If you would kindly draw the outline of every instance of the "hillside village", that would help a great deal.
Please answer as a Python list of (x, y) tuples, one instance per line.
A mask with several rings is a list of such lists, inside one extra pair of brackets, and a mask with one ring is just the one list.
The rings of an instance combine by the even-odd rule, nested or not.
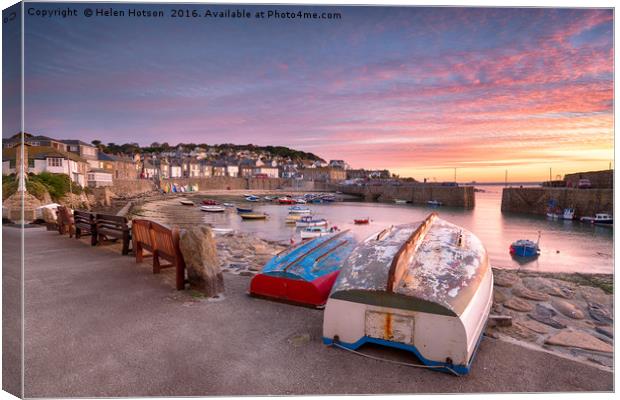
[[(89, 143), (73, 139), (59, 139), (25, 133), (24, 138), (26, 145), (25, 157), (28, 163), (28, 172), (36, 174), (44, 172), (66, 174), (75, 185), (94, 188), (113, 185), (116, 180), (148, 179), (158, 181), (179, 178), (235, 177), (248, 178), (278, 178), (313, 181), (335, 182), (350, 179), (391, 178), (388, 170), (373, 171), (361, 169), (351, 169), (344, 160), (332, 160), (328, 162), (313, 154), (282, 147), (226, 144), (222, 145), (210, 145), (180, 144), (172, 146), (155, 143), (148, 147), (130, 144), (120, 146), (110, 143), (106, 146), (96, 139)], [(3, 155), (2, 174), (7, 175), (15, 173), (16, 149), (20, 142), (19, 134), (3, 141)]]

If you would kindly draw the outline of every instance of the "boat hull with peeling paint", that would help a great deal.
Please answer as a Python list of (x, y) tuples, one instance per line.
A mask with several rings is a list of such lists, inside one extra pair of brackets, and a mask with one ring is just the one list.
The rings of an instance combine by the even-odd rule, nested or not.
[(324, 306), (333, 284), (337, 277), (343, 262), (354, 248), (358, 241), (347, 230), (333, 235), (319, 237), (289, 248), (273, 257), (251, 281), (249, 293), (254, 296), (263, 297), (313, 307), (320, 307)]
[(468, 231), (439, 218), (434, 212), (423, 221), (391, 227), (361, 242), (349, 255), (332, 289), (325, 308), (323, 331), (324, 344), (333, 344), (355, 350), (367, 342), (406, 350), (414, 353), (426, 367), (454, 373), (459, 375), (468, 373), (486, 324), (492, 303), (493, 277), (486, 250), (478, 238)]

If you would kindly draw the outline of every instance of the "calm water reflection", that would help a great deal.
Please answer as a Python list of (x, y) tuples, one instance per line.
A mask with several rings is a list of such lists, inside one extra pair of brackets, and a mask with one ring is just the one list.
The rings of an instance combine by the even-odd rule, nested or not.
[[(442, 218), (470, 230), (480, 238), (488, 250), (491, 262), (494, 266), (542, 271), (608, 273), (613, 273), (613, 228), (594, 226), (576, 221), (550, 221), (543, 217), (501, 213), (501, 187), (485, 187), (486, 192), (476, 193), (476, 207), (472, 210), (443, 207), (432, 209), (428, 207), (377, 203), (351, 202), (342, 202), (320, 205), (308, 205), (316, 216), (327, 218), (331, 226), (335, 225), (342, 229), (349, 229), (361, 239), (390, 225), (416, 221), (422, 219), (431, 211), (437, 211)], [(299, 240), (299, 229), (284, 223), (289, 207), (267, 203), (254, 203), (254, 210), (267, 212), (271, 218), (261, 221), (244, 221), (234, 212), (228, 211), (224, 214), (213, 214), (203, 213), (203, 220), (219, 227), (230, 227), (240, 231), (253, 232), (264, 239), (288, 241), (292, 238)], [(539, 231), (541, 231), (541, 254), (538, 259), (521, 265), (511, 258), (508, 251), (509, 245), (517, 239), (527, 239), (536, 240)], [(353, 225), (353, 218), (371, 217), (370, 225)]]

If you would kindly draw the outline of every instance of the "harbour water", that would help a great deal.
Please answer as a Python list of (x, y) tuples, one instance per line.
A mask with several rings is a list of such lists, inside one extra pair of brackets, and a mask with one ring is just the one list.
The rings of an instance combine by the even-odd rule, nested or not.
[[(308, 205), (315, 216), (328, 219), (330, 226), (336, 226), (340, 229), (350, 229), (358, 238), (362, 239), (388, 226), (421, 220), (432, 211), (437, 211), (440, 217), (471, 231), (479, 237), (487, 248), (491, 262), (494, 267), (550, 272), (613, 273), (613, 228), (588, 224), (577, 221), (551, 221), (544, 217), (519, 214), (503, 214), (500, 209), (502, 188), (498, 186), (480, 186), (486, 191), (476, 193), (476, 206), (472, 211), (459, 208), (414, 206), (407, 204), (370, 203), (357, 201), (349, 201)], [(268, 220), (243, 221), (232, 209), (222, 214), (201, 213), (202, 221), (218, 227), (253, 233), (264, 239), (288, 242), (292, 239), (299, 242), (299, 228), (284, 223), (288, 212), (288, 206), (266, 203), (250, 203), (243, 201), (238, 203), (269, 214)], [(537, 240), (539, 230), (541, 234), (540, 244), (541, 254), (537, 259), (524, 262), (512, 259), (509, 253), (509, 244), (518, 239)], [(370, 217), (370, 225), (355, 225), (353, 219)], [(196, 207), (192, 212), (199, 212)]]

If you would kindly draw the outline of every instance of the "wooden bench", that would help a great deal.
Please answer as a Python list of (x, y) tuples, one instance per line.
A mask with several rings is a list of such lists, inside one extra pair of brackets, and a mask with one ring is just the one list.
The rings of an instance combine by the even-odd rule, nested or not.
[(68, 233), (71, 238), (75, 231), (75, 227), (73, 215), (70, 209), (65, 206), (57, 206), (57, 218), (58, 230), (61, 235)]
[[(176, 286), (177, 290), (183, 290), (185, 287), (185, 263), (179, 247), (179, 241), (180, 237), (178, 228), (170, 228), (152, 221), (141, 219), (134, 219), (132, 222), (132, 233), (134, 250), (137, 264), (141, 262), (145, 256), (144, 251), (149, 251), (153, 258), (153, 273), (156, 274), (160, 272), (162, 268), (174, 267), (176, 274)], [(168, 261), (168, 264), (162, 264), (161, 260)]]
[(96, 225), (97, 241), (108, 240), (115, 240), (122, 239), (122, 254), (126, 256), (129, 252), (129, 245), (131, 238), (131, 231), (129, 227), (127, 218), (121, 216), (102, 214), (96, 214), (95, 219)]
[[(154, 242), (152, 238), (151, 225), (151, 221), (143, 219), (132, 219), (132, 245), (136, 260), (136, 263), (141, 263), (144, 257), (153, 255), (154, 251)], [(145, 250), (149, 252), (149, 254), (144, 254)]]
[(82, 235), (91, 235), (91, 245), (94, 246), (97, 244), (97, 230), (95, 218), (95, 214), (85, 211), (75, 210), (73, 215), (74, 217), (75, 231), (75, 235), (76, 239), (80, 239)]

